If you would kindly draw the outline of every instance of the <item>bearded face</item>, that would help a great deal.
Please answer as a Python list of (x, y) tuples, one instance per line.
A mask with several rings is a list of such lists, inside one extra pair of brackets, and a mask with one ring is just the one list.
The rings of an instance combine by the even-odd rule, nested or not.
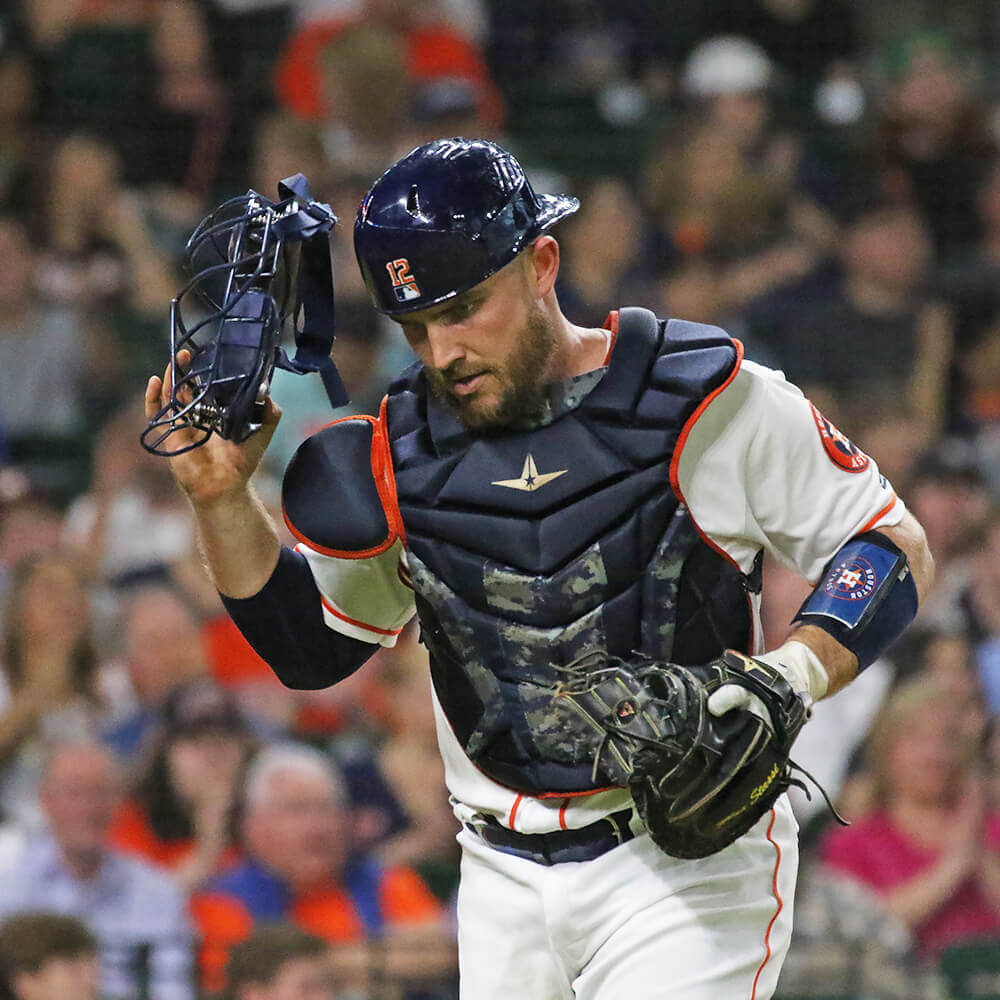
[(523, 326), (513, 339), (512, 347), (505, 358), (487, 362), (461, 359), (442, 369), (426, 366), (425, 373), (433, 392), (454, 414), (467, 429), (479, 432), (497, 431), (517, 424), (531, 423), (543, 414), (547, 396), (546, 391), (557, 341), (555, 330), (542, 310), (535, 305), (529, 313)]

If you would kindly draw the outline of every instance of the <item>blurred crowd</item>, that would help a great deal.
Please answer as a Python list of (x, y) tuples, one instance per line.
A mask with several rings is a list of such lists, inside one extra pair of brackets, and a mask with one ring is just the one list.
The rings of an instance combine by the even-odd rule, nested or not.
[[(218, 202), (252, 188), (274, 199), (277, 181), (300, 170), (342, 219), (333, 234), (338, 362), (357, 412), (371, 412), (409, 353), (394, 327), (372, 311), (352, 256), (351, 222), (366, 187), (396, 158), (430, 137), (491, 136), (516, 152), (539, 189), (576, 193), (583, 207), (556, 232), (564, 254), (558, 294), (571, 321), (599, 326), (609, 309), (629, 304), (723, 327), (744, 341), (749, 357), (784, 370), (842, 432), (873, 456), (926, 528), (937, 565), (936, 589), (907, 636), (845, 692), (819, 706), (797, 745), (796, 761), (818, 778), (852, 826), (836, 828), (821, 800), (794, 793), (805, 845), (795, 935), (780, 989), (784, 998), (961, 996), (963, 977), (1000, 967), (1000, 316), (1000, 82), (988, 73), (1000, 43), (994, 5), (834, 0), (702, 0), (680, 5), (614, 0), (5, 0), (0, 15), (0, 990), (22, 1000), (284, 1000), (446, 1000), (457, 995), (453, 912), (459, 860), (430, 709), (427, 661), (414, 629), (333, 690), (287, 691), (232, 627), (200, 565), (189, 516), (164, 463), (139, 449), (142, 386), (168, 359), (168, 304), (183, 282), (181, 254), (194, 225)], [(318, 378), (277, 375), (273, 391), (285, 413), (257, 485), (280, 522), (280, 474), (302, 437), (334, 418)], [(781, 642), (810, 584), (775, 563), (764, 568), (767, 644)]]

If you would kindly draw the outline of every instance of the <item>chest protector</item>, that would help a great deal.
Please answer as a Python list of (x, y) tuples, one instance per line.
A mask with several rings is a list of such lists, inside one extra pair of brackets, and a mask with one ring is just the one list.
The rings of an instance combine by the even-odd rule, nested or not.
[(719, 328), (675, 320), (663, 322), (644, 309), (624, 309), (608, 368), (554, 386), (546, 415), (529, 428), (492, 435), (470, 435), (429, 390), (419, 365), (404, 373), (389, 390), (386, 417), (399, 509), (406, 532), (407, 559), (437, 696), (465, 752), (490, 778), (530, 795), (581, 793), (610, 783), (592, 770), (594, 736), (551, 707), (552, 689), (561, 679), (560, 668), (588, 650), (600, 649), (625, 658), (636, 650), (681, 664), (705, 663), (727, 647), (746, 649), (751, 635), (747, 589), (760, 588), (701, 540), (689, 514), (670, 486), (670, 463), (683, 428), (701, 403), (731, 377), (738, 362), (734, 342)]

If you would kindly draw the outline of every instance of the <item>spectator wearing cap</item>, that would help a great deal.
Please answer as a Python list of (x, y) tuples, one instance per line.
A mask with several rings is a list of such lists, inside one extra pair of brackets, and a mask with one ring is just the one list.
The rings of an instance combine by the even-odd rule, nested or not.
[(710, 121), (716, 122), (737, 139), (743, 150), (752, 150), (760, 140), (771, 116), (769, 92), (774, 82), (774, 66), (766, 52), (749, 39), (733, 35), (722, 35), (704, 41), (693, 50), (684, 65), (681, 82), (682, 90), (688, 100), (695, 103)]
[[(452, 932), (446, 928), (442, 909), (416, 873), (402, 866), (383, 868), (369, 858), (352, 853), (344, 791), (326, 756), (301, 745), (270, 745), (256, 757), (247, 774), (242, 805), (242, 838), (246, 858), (236, 867), (216, 878), (191, 901), (203, 942), (202, 968), (208, 990), (220, 988), (229, 948), (248, 938), (260, 922), (286, 920), (336, 946), (335, 953), (344, 970), (366, 971), (369, 959), (381, 963), (372, 973), (408, 981), (439, 977), (454, 970), (455, 954)], [(369, 956), (364, 942), (377, 938), (379, 948)]]
[(682, 69), (680, 85), (685, 104), (696, 120), (720, 132), (733, 142), (748, 166), (765, 175), (777, 191), (787, 197), (791, 189), (801, 153), (801, 138), (787, 128), (777, 113), (777, 97), (780, 89), (778, 69), (765, 50), (749, 38), (729, 33), (704, 40), (691, 51)]
[(48, 911), (22, 913), (10, 918), (0, 927), (0, 977), (12, 1000), (97, 1000), (99, 979), (98, 941), (84, 923), (77, 918)]
[(121, 788), (116, 763), (108, 751), (95, 744), (66, 745), (55, 749), (48, 760), (41, 789), (41, 801), (49, 829), (29, 837), (16, 867), (0, 877), (0, 917), (46, 908), (84, 920), (99, 940), (101, 994), (109, 1000), (132, 1000), (141, 995), (153, 1000), (191, 1000), (191, 932), (183, 895), (164, 872), (112, 848), (107, 837)]
[(111, 841), (117, 848), (139, 855), (154, 864), (167, 868), (181, 887), (191, 891), (238, 857), (234, 834), (234, 808), (243, 771), (257, 743), (232, 694), (207, 680), (182, 686), (168, 696), (164, 706), (162, 722), (133, 795), (123, 805), (111, 830)]
[(335, 1000), (327, 954), (329, 946), (323, 939), (292, 925), (279, 923), (260, 927), (249, 939), (235, 946), (230, 953), (226, 971), (227, 988), (223, 1000)]
[(843, 118), (827, 113), (829, 97), (826, 87), (835, 82), (849, 85), (850, 89), (840, 91), (841, 116), (863, 105), (863, 94), (854, 82), (852, 66), (859, 56), (858, 10), (847, 0), (745, 0), (737, 5), (725, 0), (706, 0), (702, 7), (703, 30), (707, 36), (723, 32), (742, 36), (756, 43), (766, 52), (787, 83), (789, 102), (798, 119), (807, 124), (814, 124), (813, 112), (836, 124)]
[[(688, 135), (679, 143), (673, 130), (645, 167), (645, 187), (658, 224), (675, 252), (675, 266), (703, 260), (715, 266), (715, 297), (722, 302), (719, 315), (724, 318), (770, 288), (805, 272), (814, 264), (815, 250), (793, 229), (789, 199), (799, 152), (799, 141), (776, 122), (773, 109), (774, 67), (764, 50), (746, 38), (726, 34), (703, 41), (688, 56), (681, 75), (681, 88), (688, 117)], [(664, 308), (674, 316), (673, 305), (667, 301)]]

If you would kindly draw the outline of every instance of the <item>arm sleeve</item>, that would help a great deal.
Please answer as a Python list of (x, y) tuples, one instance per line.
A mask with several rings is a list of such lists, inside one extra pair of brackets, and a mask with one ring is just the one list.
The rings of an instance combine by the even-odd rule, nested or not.
[(237, 599), (220, 595), (228, 613), (252, 647), (271, 667), (282, 683), (291, 688), (316, 689), (329, 686), (353, 673), (379, 648), (376, 643), (363, 641), (330, 628), (326, 623), (322, 599), (306, 558), (300, 553), (283, 547), (275, 570), (261, 591), (249, 598)]
[(849, 442), (782, 374), (746, 361), (734, 379), (698, 414), (689, 429), (679, 456), (675, 455), (678, 486), (700, 531), (747, 572), (759, 548), (769, 549), (779, 561), (816, 582), (827, 562), (851, 537), (863, 531), (900, 522), (906, 509), (872, 459)]

